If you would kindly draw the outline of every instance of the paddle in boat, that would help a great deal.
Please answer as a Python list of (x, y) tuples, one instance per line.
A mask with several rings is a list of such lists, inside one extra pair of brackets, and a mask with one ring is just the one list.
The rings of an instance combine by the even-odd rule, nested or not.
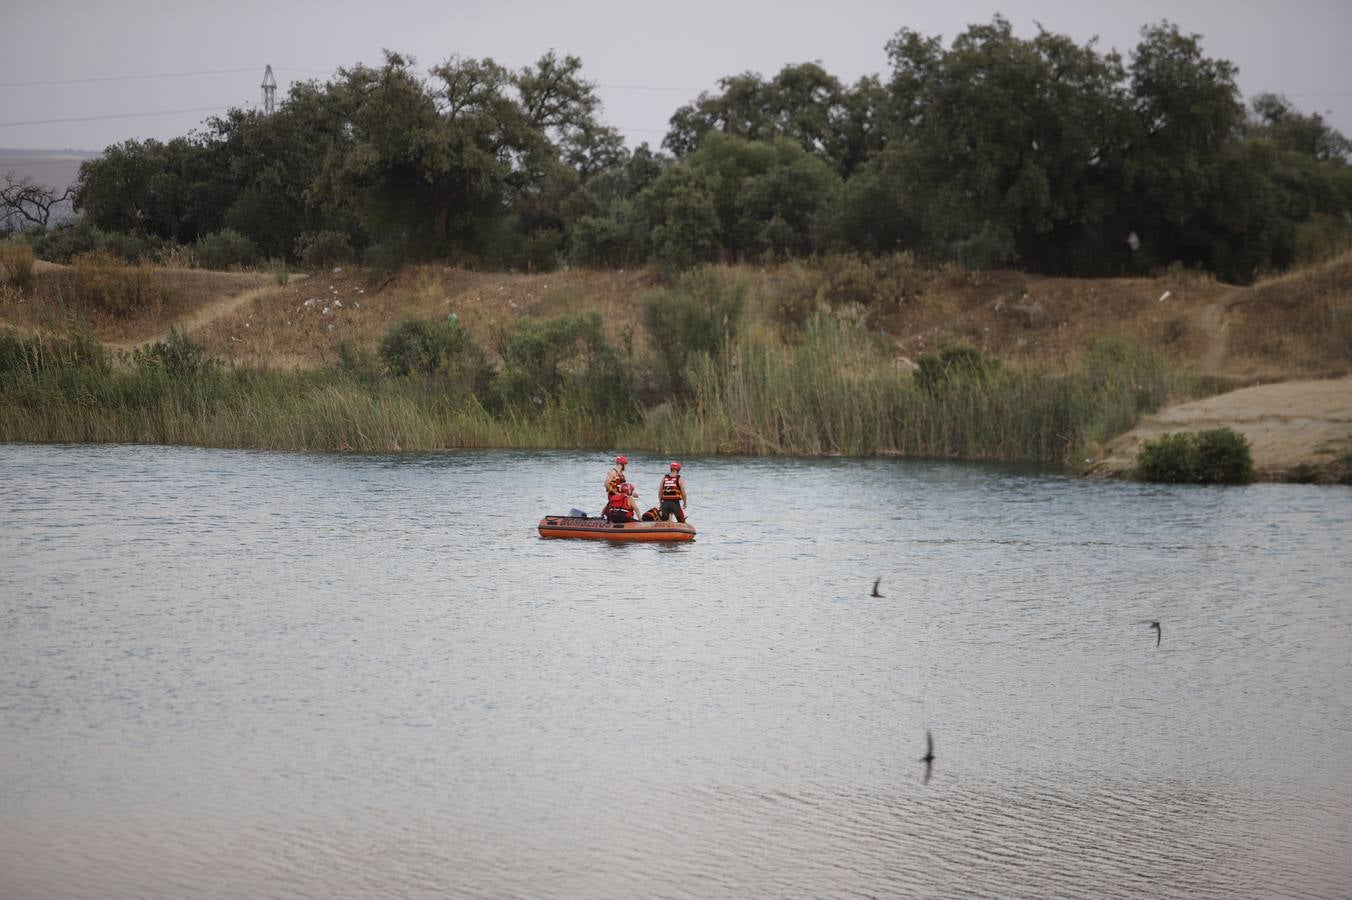
[(571, 516), (547, 516), (539, 522), (538, 530), (541, 538), (566, 538), (631, 542), (683, 542), (695, 540), (696, 531), (691, 524), (672, 521), (641, 521), (613, 523), (601, 517)]

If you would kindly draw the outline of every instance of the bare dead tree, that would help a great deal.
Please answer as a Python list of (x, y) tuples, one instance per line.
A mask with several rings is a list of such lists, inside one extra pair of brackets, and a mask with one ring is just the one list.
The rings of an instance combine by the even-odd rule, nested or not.
[(4, 183), (0, 187), (0, 222), (18, 221), (47, 228), (53, 210), (72, 198), (74, 190), (73, 185), (58, 195), (54, 189), (36, 182), (27, 177), (17, 178), (12, 170), (3, 176)]

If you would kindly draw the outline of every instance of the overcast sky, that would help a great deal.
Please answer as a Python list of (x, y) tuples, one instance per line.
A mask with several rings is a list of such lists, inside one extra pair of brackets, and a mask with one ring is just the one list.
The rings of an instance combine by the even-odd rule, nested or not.
[[(623, 131), (632, 146), (643, 141), (659, 144), (672, 111), (727, 75), (750, 70), (770, 75), (785, 64), (815, 59), (844, 81), (888, 70), (883, 44), (902, 26), (947, 38), (1001, 11), (1023, 37), (1036, 33), (1036, 23), (1083, 41), (1098, 34), (1101, 47), (1130, 51), (1143, 24), (1167, 19), (1203, 36), (1206, 53), (1236, 62), (1245, 97), (1264, 91), (1284, 93), (1303, 109), (1328, 113), (1337, 128), (1352, 136), (1352, 0), (1186, 0), (1097, 3), (1080, 0), (929, 1), (825, 0), (818, 2), (751, 0), (689, 0), (661, 4), (596, 0), (541, 2), (434, 0), (231, 0), (206, 3), (199, 0), (0, 0), (0, 147), (98, 149), (128, 138), (167, 138), (186, 133), (213, 111), (258, 104), (264, 63), (273, 65), (283, 97), (289, 81), (326, 75), (357, 62), (378, 63), (383, 47), (411, 54), (425, 67), (453, 54), (494, 59), (513, 68), (528, 64), (551, 48), (581, 57), (585, 76), (600, 85), (605, 121)], [(61, 84), (32, 83), (79, 79), (120, 79)], [(130, 114), (191, 110), (152, 116)]]

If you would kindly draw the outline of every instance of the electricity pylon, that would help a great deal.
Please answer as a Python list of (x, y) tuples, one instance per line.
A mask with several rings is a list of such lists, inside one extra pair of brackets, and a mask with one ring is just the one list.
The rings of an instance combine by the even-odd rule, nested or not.
[(275, 109), (275, 96), (277, 88), (277, 84), (270, 64), (266, 65), (264, 78), (261, 86), (263, 93), (263, 114), (268, 115), (273, 113)]

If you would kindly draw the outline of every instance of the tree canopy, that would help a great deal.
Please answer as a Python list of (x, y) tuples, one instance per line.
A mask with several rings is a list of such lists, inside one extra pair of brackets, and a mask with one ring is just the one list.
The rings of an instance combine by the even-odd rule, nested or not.
[(489, 60), (453, 56), (423, 71), (410, 57), (387, 51), (381, 64), (340, 69), (329, 81), (297, 83), (273, 115), (234, 110), (171, 142), (128, 140), (83, 165), (74, 200), (92, 227), (187, 243), (227, 229), (246, 235), (265, 256), (296, 257), (321, 234), (361, 252), (509, 267), (624, 266), (653, 261), (677, 269), (706, 261), (797, 257), (832, 251), (883, 253), (899, 250), (976, 267), (1017, 266), (1054, 274), (1122, 274), (1180, 262), (1239, 282), (1352, 238), (1352, 144), (1317, 114), (1304, 113), (1280, 96), (1260, 93), (1245, 110), (1232, 63), (1206, 55), (1200, 38), (1166, 22), (1148, 25), (1126, 57), (1042, 28), (1025, 39), (999, 15), (948, 40), (902, 28), (885, 44), (891, 71), (847, 85), (814, 61), (790, 65), (768, 78), (752, 71), (730, 76), (675, 111), (659, 153), (644, 145), (631, 150), (602, 118), (600, 101), (578, 58), (550, 52), (518, 71)]

